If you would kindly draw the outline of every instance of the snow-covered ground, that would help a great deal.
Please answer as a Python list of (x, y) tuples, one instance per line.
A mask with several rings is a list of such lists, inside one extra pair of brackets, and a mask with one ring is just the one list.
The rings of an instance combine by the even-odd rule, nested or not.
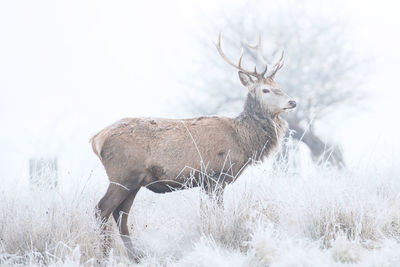
[[(155, 194), (145, 189), (141, 190), (134, 203), (129, 222), (135, 246), (144, 251), (145, 257), (141, 260), (140, 266), (339, 266), (351, 264), (355, 266), (400, 266), (400, 170), (398, 166), (359, 165), (346, 170), (337, 170), (327, 167), (316, 167), (308, 163), (294, 167), (282, 163), (273, 169), (269, 161), (250, 168), (233, 184), (226, 188), (223, 208), (216, 205), (197, 188), (166, 194)], [(75, 179), (72, 187), (63, 187), (63, 183), (55, 190), (49, 191), (34, 189), (14, 181), (5, 181), (0, 190), (0, 265), (52, 265), (56, 266), (91, 265), (101, 262), (111, 266), (123, 266), (131, 264), (118, 235), (116, 225), (112, 221), (113, 249), (109, 258), (103, 260), (100, 244), (102, 238), (94, 214), (94, 207), (104, 192), (106, 185), (98, 182), (106, 178), (94, 174), (82, 179)]]

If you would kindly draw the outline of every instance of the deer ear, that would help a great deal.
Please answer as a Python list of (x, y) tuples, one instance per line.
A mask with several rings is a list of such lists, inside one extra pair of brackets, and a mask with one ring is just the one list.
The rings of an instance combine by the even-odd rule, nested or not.
[(246, 87), (247, 87), (251, 86), (254, 82), (250, 75), (247, 74), (241, 71), (238, 72), (238, 73), (241, 83)]

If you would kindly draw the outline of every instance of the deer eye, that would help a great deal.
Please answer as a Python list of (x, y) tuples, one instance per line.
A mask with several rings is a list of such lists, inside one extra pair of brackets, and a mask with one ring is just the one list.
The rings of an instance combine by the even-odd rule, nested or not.
[(269, 93), (271, 91), (267, 89), (263, 89), (262, 92), (265, 93)]

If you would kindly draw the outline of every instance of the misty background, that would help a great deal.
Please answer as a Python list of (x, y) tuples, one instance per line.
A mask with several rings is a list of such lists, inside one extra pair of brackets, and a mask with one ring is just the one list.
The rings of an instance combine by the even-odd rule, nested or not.
[[(284, 1), (245, 2), (241, 1), (141, 1), (140, 5), (132, 1), (107, 2), (103, 1), (0, 1), (0, 121), (1, 125), (0, 144), (0, 179), (28, 180), (29, 157), (58, 157), (60, 175), (78, 178), (88, 177), (92, 171), (103, 173), (101, 164), (91, 150), (89, 143), (91, 136), (106, 126), (121, 118), (146, 116), (179, 118), (201, 115), (201, 108), (212, 102), (214, 98), (207, 99), (204, 88), (194, 81), (200, 80), (207, 84), (210, 70), (215, 70), (215, 62), (224, 67), (223, 73), (215, 71), (213, 83), (220, 77), (221, 88), (235, 79), (237, 72), (220, 59), (214, 46), (219, 31), (229, 38), (234, 38), (232, 25), (225, 19), (257, 14), (255, 22), (274, 18), (273, 23), (286, 23), (277, 16), (277, 12), (292, 10), (310, 14), (315, 14), (335, 25), (343, 25), (344, 45), (349, 49), (359, 65), (353, 79), (349, 76), (348, 91), (357, 90), (358, 97), (342, 106), (330, 110), (318, 124), (318, 135), (324, 140), (337, 144), (342, 148), (347, 165), (357, 168), (378, 161), (382, 167), (395, 164), (400, 146), (398, 138), (400, 131), (397, 107), (399, 100), (398, 72), (400, 67), (399, 5), (394, 1)], [(256, 31), (247, 33), (244, 39), (253, 45), (256, 41)], [(290, 60), (277, 75), (277, 82), (284, 78), (284, 74), (290, 67)], [(237, 79), (233, 91), (245, 95), (246, 91)], [(218, 114), (231, 115), (240, 112), (240, 109), (222, 110)], [(240, 52), (233, 47), (230, 51), (233, 59), (238, 58)], [(261, 28), (263, 41), (268, 42), (267, 29)], [(283, 47), (290, 57), (290, 47)], [(301, 92), (297, 104), (302, 105)]]

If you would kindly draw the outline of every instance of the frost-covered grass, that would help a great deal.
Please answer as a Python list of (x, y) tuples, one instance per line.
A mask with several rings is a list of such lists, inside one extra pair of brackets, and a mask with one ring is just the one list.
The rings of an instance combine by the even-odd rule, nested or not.
[[(353, 168), (349, 170), (337, 170), (326, 167), (305, 166), (289, 167), (283, 162), (274, 168), (268, 162), (247, 169), (237, 182), (226, 188), (223, 208), (218, 206), (197, 189), (192, 189), (161, 195), (142, 189), (136, 199), (132, 209), (129, 223), (135, 245), (146, 253), (140, 266), (339, 266), (351, 264), (355, 266), (400, 266), (400, 169), (396, 166)], [(100, 262), (112, 266), (117, 265), (122, 266), (132, 264), (127, 258), (114, 222), (112, 222), (113, 249), (108, 259), (102, 259), (100, 243), (102, 239), (94, 214), (94, 206), (105, 191), (105, 187), (97, 182), (106, 178), (95, 175), (76, 183), (67, 190), (59, 189), (51, 191), (32, 189), (11, 181), (5, 181), (0, 190), (0, 265), (11, 265), (95, 265)]]

